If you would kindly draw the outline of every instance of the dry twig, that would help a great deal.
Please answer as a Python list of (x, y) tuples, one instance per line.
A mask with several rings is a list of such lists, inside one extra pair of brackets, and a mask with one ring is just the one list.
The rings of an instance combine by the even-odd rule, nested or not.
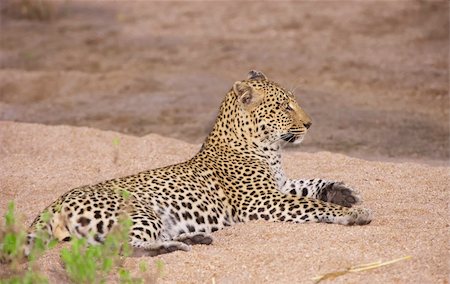
[(331, 272), (329, 273), (311, 278), (316, 282), (314, 283), (318, 283), (324, 280), (332, 280), (336, 278), (337, 277), (350, 273), (358, 272), (377, 268), (395, 263), (399, 261), (411, 259), (413, 257), (411, 256), (406, 256), (392, 260), (384, 262), (379, 261), (371, 263), (353, 266), (348, 268), (344, 270)]

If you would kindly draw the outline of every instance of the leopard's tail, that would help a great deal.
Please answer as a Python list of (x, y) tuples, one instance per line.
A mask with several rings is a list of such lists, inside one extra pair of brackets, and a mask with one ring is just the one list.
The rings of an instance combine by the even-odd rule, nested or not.
[[(40, 213), (35, 219), (30, 226), (27, 232), (26, 242), (24, 248), (23, 254), (28, 258), (35, 250), (33, 249), (39, 250), (46, 248), (51, 241), (56, 240), (60, 241), (63, 240), (70, 240), (70, 234), (67, 228), (66, 224), (65, 219), (60, 211), (60, 204), (56, 201)], [(39, 241), (39, 245), (37, 244)]]

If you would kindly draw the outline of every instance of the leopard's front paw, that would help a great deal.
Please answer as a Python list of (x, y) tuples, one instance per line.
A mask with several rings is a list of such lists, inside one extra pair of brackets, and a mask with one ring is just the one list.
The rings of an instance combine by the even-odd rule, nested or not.
[(346, 207), (351, 207), (362, 202), (361, 198), (358, 192), (346, 186), (341, 182), (335, 182), (331, 183), (325, 187), (321, 194), (320, 199), (324, 201), (329, 202), (340, 205)]

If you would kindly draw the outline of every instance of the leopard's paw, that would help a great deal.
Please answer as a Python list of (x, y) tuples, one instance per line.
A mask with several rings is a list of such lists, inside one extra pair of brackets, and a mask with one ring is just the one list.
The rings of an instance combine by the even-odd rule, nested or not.
[(362, 202), (361, 198), (358, 192), (346, 186), (341, 182), (335, 182), (326, 186), (322, 192), (320, 199), (324, 201), (329, 202), (340, 205), (345, 207), (349, 207), (349, 208)]
[(190, 245), (202, 244), (209, 245), (213, 242), (213, 240), (211, 236), (205, 233), (186, 233), (174, 238), (174, 240), (185, 243), (185, 244)]
[(133, 248), (133, 252), (132, 257), (151, 256), (155, 256), (172, 252), (179, 250), (184, 251), (190, 251), (191, 247), (183, 242), (175, 241), (151, 242), (139, 241), (135, 241), (131, 243)]

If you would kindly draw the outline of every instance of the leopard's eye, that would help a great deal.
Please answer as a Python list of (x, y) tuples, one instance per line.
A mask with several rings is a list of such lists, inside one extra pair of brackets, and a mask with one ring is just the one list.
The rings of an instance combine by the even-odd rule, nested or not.
[(292, 107), (288, 104), (287, 103), (286, 110), (289, 111), (293, 111)]

